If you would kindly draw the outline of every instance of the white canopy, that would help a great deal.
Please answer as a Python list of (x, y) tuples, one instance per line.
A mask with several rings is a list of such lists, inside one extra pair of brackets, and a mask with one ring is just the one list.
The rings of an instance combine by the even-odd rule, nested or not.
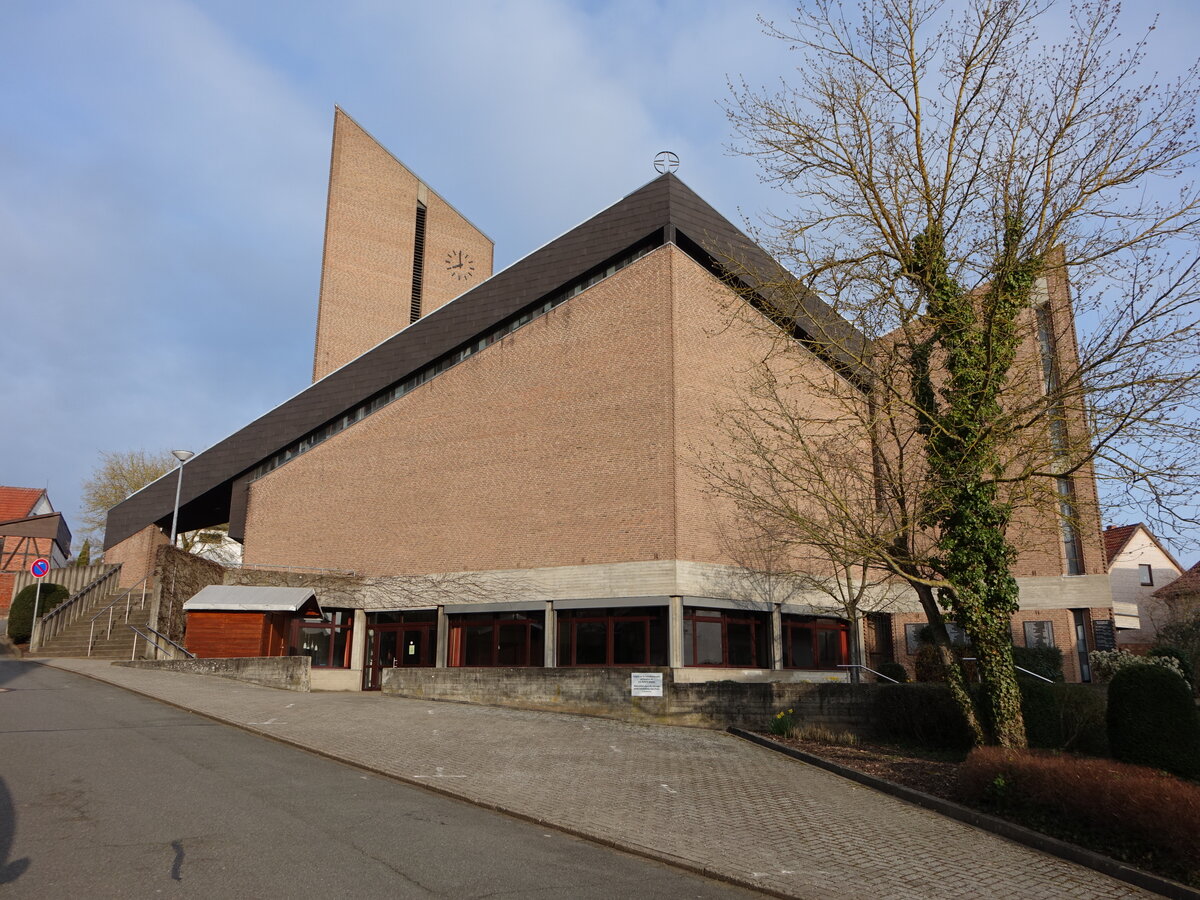
[(315, 591), (310, 588), (226, 585), (208, 585), (184, 603), (183, 611), (225, 611), (296, 612), (309, 600), (315, 598)]

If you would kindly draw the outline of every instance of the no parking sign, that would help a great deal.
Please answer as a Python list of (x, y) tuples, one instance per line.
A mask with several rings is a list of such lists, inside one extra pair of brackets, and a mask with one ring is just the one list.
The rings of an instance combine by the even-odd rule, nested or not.
[(37, 558), (30, 566), (30, 571), (33, 576), (39, 579), (45, 577), (49, 570), (50, 564), (46, 558)]

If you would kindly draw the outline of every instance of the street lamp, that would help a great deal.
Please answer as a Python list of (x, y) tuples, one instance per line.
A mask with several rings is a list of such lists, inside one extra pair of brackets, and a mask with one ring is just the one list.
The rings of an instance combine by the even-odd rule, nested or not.
[(174, 450), (170, 452), (179, 462), (179, 470), (171, 530), (170, 542), (173, 547), (176, 542), (178, 516), (180, 501), (184, 463), (195, 455), (193, 452), (186, 450)]

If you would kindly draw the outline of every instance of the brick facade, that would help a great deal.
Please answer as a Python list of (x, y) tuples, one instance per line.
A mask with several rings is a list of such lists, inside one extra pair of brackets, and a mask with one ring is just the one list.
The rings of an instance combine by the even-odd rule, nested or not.
[(671, 249), (664, 248), (619, 272), (251, 485), (248, 499), (245, 562), (347, 569), (381, 574), (564, 566), (670, 558), (674, 552), (672, 483), (675, 466), (671, 430)]
[(109, 564), (120, 564), (119, 586), (124, 587), (133, 586), (154, 573), (158, 547), (169, 545), (169, 540), (157, 526), (151, 525), (105, 551), (105, 562)]
[[(417, 207), (419, 201), (427, 207), (425, 258), (421, 315), (431, 312), (492, 274), (493, 243), (340, 110), (336, 110), (313, 376), (315, 382), (410, 324)], [(456, 267), (460, 250), (475, 267)]]

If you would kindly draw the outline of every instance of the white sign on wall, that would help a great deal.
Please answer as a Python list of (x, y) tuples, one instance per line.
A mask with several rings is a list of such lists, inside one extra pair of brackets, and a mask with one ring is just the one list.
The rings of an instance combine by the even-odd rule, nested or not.
[(631, 697), (663, 697), (663, 673), (631, 673)]

